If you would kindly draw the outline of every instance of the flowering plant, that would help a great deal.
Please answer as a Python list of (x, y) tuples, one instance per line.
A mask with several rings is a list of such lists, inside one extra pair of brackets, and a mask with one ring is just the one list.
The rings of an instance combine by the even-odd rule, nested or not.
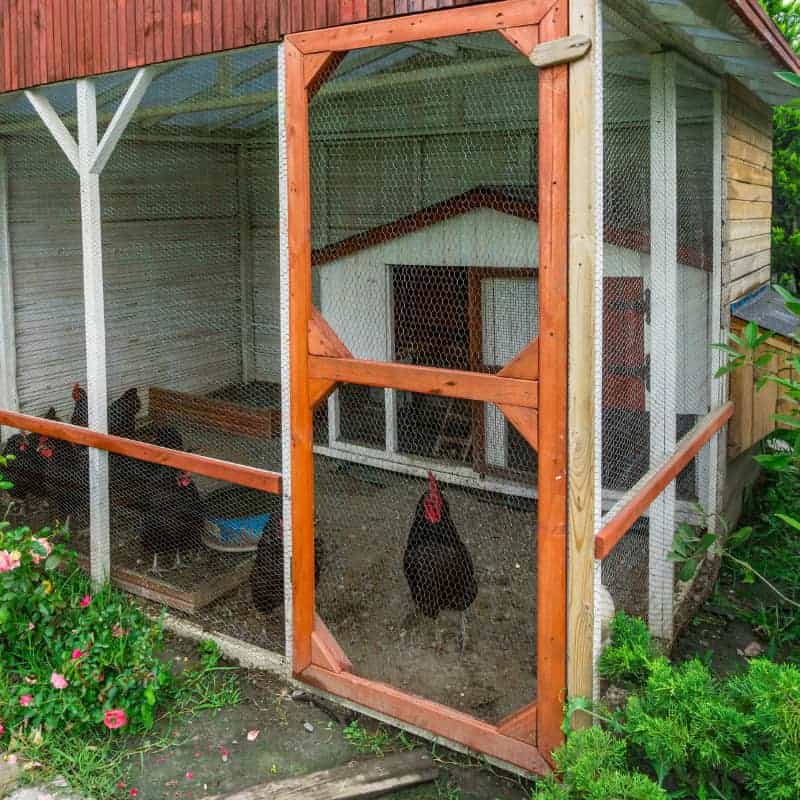
[[(41, 736), (49, 730), (66, 730), (74, 735), (119, 730), (143, 731), (153, 726), (157, 704), (170, 692), (173, 680), (169, 666), (159, 659), (163, 640), (163, 622), (149, 618), (126, 596), (108, 587), (93, 591), (87, 578), (76, 566), (76, 555), (65, 546), (67, 532), (61, 529), (44, 529), (36, 533), (26, 526), (13, 527), (5, 520), (0, 522), (0, 748), (11, 740)], [(0, 456), (0, 470), (5, 462)]]

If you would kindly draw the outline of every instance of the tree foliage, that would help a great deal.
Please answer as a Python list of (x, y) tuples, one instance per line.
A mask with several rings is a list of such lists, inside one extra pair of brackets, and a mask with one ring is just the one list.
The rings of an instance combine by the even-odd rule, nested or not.
[[(774, 132), (773, 153), (773, 198), (772, 253), (773, 272), (780, 281), (794, 290), (800, 286), (800, 107), (794, 105), (775, 108), (773, 123)], [(765, 9), (771, 16), (795, 51), (800, 53), (800, 0), (761, 0)]]

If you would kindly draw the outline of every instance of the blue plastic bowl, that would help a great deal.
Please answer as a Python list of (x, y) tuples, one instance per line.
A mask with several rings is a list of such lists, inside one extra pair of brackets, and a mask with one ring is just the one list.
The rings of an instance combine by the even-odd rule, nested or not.
[(209, 518), (209, 522), (213, 524), (219, 531), (219, 538), (221, 543), (231, 545), (255, 545), (261, 536), (264, 528), (270, 518), (270, 513), (252, 516), (233, 518)]

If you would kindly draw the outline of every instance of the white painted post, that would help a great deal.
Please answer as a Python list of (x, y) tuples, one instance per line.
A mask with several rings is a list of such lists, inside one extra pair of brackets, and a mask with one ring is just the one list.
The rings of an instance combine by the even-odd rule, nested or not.
[[(677, 369), (677, 235), (676, 58), (675, 53), (659, 53), (652, 56), (651, 79), (651, 286), (652, 298), (651, 331), (650, 466), (660, 463), (674, 451), (676, 445), (677, 401), (676, 395)], [(674, 569), (667, 556), (671, 549), (675, 526), (675, 480), (650, 507), (649, 558), (649, 625), (654, 636), (667, 640), (672, 636), (673, 621)]]
[[(391, 455), (397, 453), (399, 449), (398, 434), (398, 392), (393, 389), (386, 389), (384, 394), (385, 412), (385, 436), (384, 447), (387, 454)], [(384, 268), (386, 273), (385, 283), (386, 287), (386, 340), (387, 344), (385, 356), (388, 362), (395, 360), (396, 351), (395, 328), (395, 306), (393, 272), (394, 266), (387, 263)]]
[[(14, 304), (13, 271), (11, 256), (9, 224), (8, 171), (7, 157), (4, 145), (0, 145), (0, 403), (5, 410), (19, 411), (19, 402), (16, 375), (15, 308)], [(13, 433), (13, 429), (0, 427), (0, 436), (4, 440)]]
[[(713, 199), (712, 221), (713, 241), (710, 308), (710, 343), (726, 342), (727, 337), (722, 322), (722, 189), (723, 184), (722, 167), (722, 94), (718, 86), (713, 89)], [(725, 483), (726, 457), (726, 431), (724, 427), (709, 444), (707, 497), (700, 497), (713, 521), (722, 507), (721, 490)], [(714, 378), (717, 369), (723, 365), (723, 352), (713, 348), (710, 365), (711, 405), (712, 409), (724, 404), (728, 392), (727, 377)]]
[(250, 187), (250, 173), (246, 145), (241, 145), (237, 151), (237, 176), (239, 233), (240, 288), (242, 381), (247, 384), (255, 380), (254, 289), (254, 268), (252, 238), (252, 225)]
[[(98, 141), (95, 85), (92, 79), (77, 80), (78, 152), (81, 204), (84, 300), (86, 336), (86, 360), (89, 428), (103, 433), (107, 433), (107, 389), (101, 215), (99, 174), (91, 172), (96, 155)], [(110, 573), (110, 512), (108, 478), (108, 455), (106, 451), (89, 448), (91, 577), (98, 584), (107, 580)]]
[(292, 575), (291, 566), (292, 553), (291, 474), (291, 435), (290, 412), (291, 407), (289, 345), (289, 263), (288, 240), (288, 198), (289, 192), (287, 158), (286, 96), (285, 51), (283, 43), (278, 46), (277, 63), (278, 131), (279, 214), (280, 311), (281, 373), (281, 420), (283, 512), (285, 640), (286, 665), (287, 677), (292, 675), (293, 631)]

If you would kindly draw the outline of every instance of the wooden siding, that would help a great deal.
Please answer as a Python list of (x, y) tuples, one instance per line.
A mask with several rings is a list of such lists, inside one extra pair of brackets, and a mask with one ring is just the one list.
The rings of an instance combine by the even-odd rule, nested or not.
[(148, 0), (8, 0), (0, 5), (0, 92), (229, 49), (276, 41), (285, 33), (322, 28), (347, 23), (468, 4), (469, 0), (344, 0)]
[(770, 275), (770, 223), (772, 208), (772, 110), (738, 83), (732, 80), (727, 83), (727, 105), (724, 122), (723, 151), (726, 199), (723, 209), (725, 223), (723, 229), (723, 270), (724, 296), (730, 303), (768, 282)]
[[(148, 385), (154, 384), (177, 390), (203, 392), (241, 376), (235, 152), (231, 148), (199, 146), (176, 148), (160, 144), (123, 142), (108, 166), (103, 183), (103, 231), (109, 391), (111, 398), (136, 385), (146, 403)], [(14, 274), (18, 385), (21, 411), (42, 414), (51, 404), (68, 417), (72, 407), (71, 384), (85, 381), (85, 347), (78, 180), (53, 142), (44, 140), (19, 140), (8, 145), (11, 255)]]
[[(776, 384), (769, 382), (760, 391), (756, 389), (756, 377), (752, 368), (736, 369), (731, 375), (731, 398), (734, 402), (736, 410), (728, 432), (728, 454), (731, 459), (749, 449), (775, 429), (776, 425), (773, 415), (777, 413), (790, 413), (793, 404)], [(800, 376), (791, 368), (791, 361), (800, 351), (800, 347), (784, 336), (772, 336), (760, 352), (771, 352), (776, 355), (768, 369), (774, 370), (783, 369), (782, 377), (797, 380)], [(731, 329), (740, 335), (746, 324), (740, 320), (732, 319)]]

